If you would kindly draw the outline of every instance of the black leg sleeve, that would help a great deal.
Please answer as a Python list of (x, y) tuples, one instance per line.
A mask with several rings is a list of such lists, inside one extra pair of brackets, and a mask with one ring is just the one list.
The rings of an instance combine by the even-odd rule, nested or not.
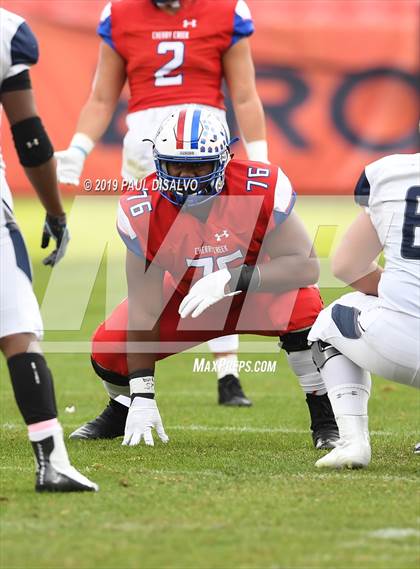
[(45, 359), (43, 355), (36, 353), (22, 353), (11, 357), (7, 360), (12, 384), (17, 404), (26, 424), (28, 425), (43, 421), (49, 420), (57, 417), (57, 411), (53, 383), (52, 376)]

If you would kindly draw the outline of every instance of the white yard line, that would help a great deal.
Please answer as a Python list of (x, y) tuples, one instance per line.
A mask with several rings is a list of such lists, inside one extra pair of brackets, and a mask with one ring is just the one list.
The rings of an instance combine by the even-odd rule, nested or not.
[[(192, 431), (209, 432), (222, 432), (245, 433), (273, 433), (296, 434), (306, 434), (310, 431), (307, 429), (297, 429), (282, 427), (261, 427), (239, 426), (216, 426), (196, 424), (190, 425), (165, 425), (166, 430)], [(0, 427), (6, 430), (20, 430), (24, 431), (26, 429), (24, 425), (13, 423), (2, 423)], [(400, 433), (389, 431), (371, 431), (371, 434), (375, 436), (382, 436), (387, 437), (400, 435)], [(415, 431), (404, 431), (404, 436), (419, 436), (419, 431), (413, 430)], [(69, 423), (65, 422), (65, 428), (75, 428), (79, 427), (81, 423)]]
[(420, 537), (420, 530), (413, 528), (382, 528), (374, 531), (368, 532), (367, 536), (372, 538), (385, 539), (404, 539), (410, 537)]
[[(186, 431), (221, 432), (227, 432), (272, 433), (307, 434), (309, 429), (297, 429), (281, 427), (259, 427), (237, 426), (225, 426), (221, 427), (217, 426), (201, 425), (197, 424), (195, 425), (178, 425), (168, 426), (167, 429)], [(371, 434), (377, 436), (394, 436), (399, 434), (395, 432), (385, 431), (371, 431)], [(419, 435), (419, 431), (405, 431), (403, 435)]]

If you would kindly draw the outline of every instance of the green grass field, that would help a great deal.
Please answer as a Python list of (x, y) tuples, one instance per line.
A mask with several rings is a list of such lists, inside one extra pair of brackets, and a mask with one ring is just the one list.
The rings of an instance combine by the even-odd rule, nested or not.
[[(241, 359), (267, 358), (278, 362), (276, 374), (242, 374), (241, 381), (255, 405), (249, 409), (229, 409), (216, 406), (216, 384), (214, 375), (192, 373), (195, 354), (182, 354), (158, 364), (158, 403), (170, 441), (168, 445), (157, 443), (154, 448), (121, 446), (121, 439), (107, 442), (67, 442), (73, 463), (101, 486), (96, 495), (37, 495), (34, 491), (34, 464), (23, 423), (14, 402), (3, 359), (1, 363), (1, 412), (0, 567), (5, 568), (69, 568), (73, 569), (178, 568), (204, 569), (357, 568), (419, 568), (420, 539), (419, 457), (412, 454), (413, 444), (419, 440), (419, 395), (414, 390), (375, 378), (370, 406), (373, 455), (372, 465), (365, 471), (327, 472), (315, 470), (314, 463), (321, 454), (312, 447), (304, 398), (281, 353), (263, 354), (242, 354)], [(107, 396), (90, 367), (88, 353), (50, 353), (46, 356), (54, 374), (60, 418), (67, 434), (102, 410)], [(40, 264), (42, 253), (39, 247), (42, 213), (34, 201), (18, 201), (15, 209), (33, 257), (38, 298), (45, 299), (50, 270)], [(86, 341), (104, 314), (106, 270), (103, 262), (96, 280), (80, 330), (47, 331), (46, 343)], [(77, 245), (80, 226), (74, 223), (72, 229), (74, 240), (66, 261), (76, 282), (90, 271), (89, 243)], [(303, 212), (307, 225), (316, 224), (316, 212), (310, 206)], [(327, 302), (342, 293), (340, 289), (324, 289)], [(328, 226), (318, 247), (328, 254)], [(72, 283), (61, 301), (65, 307)], [(349, 216), (333, 210), (330, 217)], [(74, 404), (74, 414), (64, 410)]]

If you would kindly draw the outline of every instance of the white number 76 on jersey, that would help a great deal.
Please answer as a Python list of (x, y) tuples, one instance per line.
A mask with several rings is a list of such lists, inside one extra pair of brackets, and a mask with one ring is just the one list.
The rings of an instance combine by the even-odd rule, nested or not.
[(173, 52), (173, 58), (155, 72), (155, 86), (159, 87), (166, 86), (177, 86), (182, 84), (183, 80), (183, 73), (181, 72), (176, 75), (168, 75), (183, 65), (184, 60), (185, 46), (183, 42), (179, 41), (161, 41), (157, 47), (157, 53), (160, 55), (164, 55), (169, 52)]
[(239, 249), (234, 252), (230, 254), (223, 256), (218, 257), (215, 259), (212, 257), (207, 257), (195, 259), (186, 258), (186, 262), (188, 267), (203, 268), (203, 277), (211, 274), (214, 270), (214, 262), (216, 260), (217, 270), (221, 270), (227, 267), (228, 263), (232, 262), (243, 257), (242, 253)]

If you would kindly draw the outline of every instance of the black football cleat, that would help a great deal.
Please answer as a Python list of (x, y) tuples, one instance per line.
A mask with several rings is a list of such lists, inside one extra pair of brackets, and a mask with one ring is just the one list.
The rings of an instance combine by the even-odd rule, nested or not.
[(98, 486), (83, 475), (70, 464), (63, 440), (61, 430), (60, 433), (35, 442), (31, 443), (34, 450), (37, 465), (35, 490), (38, 492), (88, 492), (98, 491)]
[(338, 430), (332, 429), (320, 429), (312, 432), (312, 436), (314, 447), (318, 450), (330, 450), (336, 447), (336, 445), (339, 439), (339, 435)]
[(420, 443), (417, 443), (414, 448), (413, 452), (415, 453), (413, 454), (420, 454)]
[(317, 450), (329, 450), (334, 449), (339, 438), (339, 432), (330, 401), (327, 394), (319, 396), (311, 394), (306, 394), (306, 401), (310, 412), (312, 437), (314, 446)]
[(124, 435), (125, 425), (128, 412), (128, 407), (110, 398), (108, 405), (100, 415), (91, 421), (83, 425), (71, 433), (69, 438), (74, 439), (88, 440), (89, 439), (111, 439), (122, 436)]
[(243, 391), (239, 378), (231, 374), (229, 374), (218, 380), (218, 403), (221, 405), (243, 407), (248, 407), (252, 406), (252, 402), (246, 396)]

